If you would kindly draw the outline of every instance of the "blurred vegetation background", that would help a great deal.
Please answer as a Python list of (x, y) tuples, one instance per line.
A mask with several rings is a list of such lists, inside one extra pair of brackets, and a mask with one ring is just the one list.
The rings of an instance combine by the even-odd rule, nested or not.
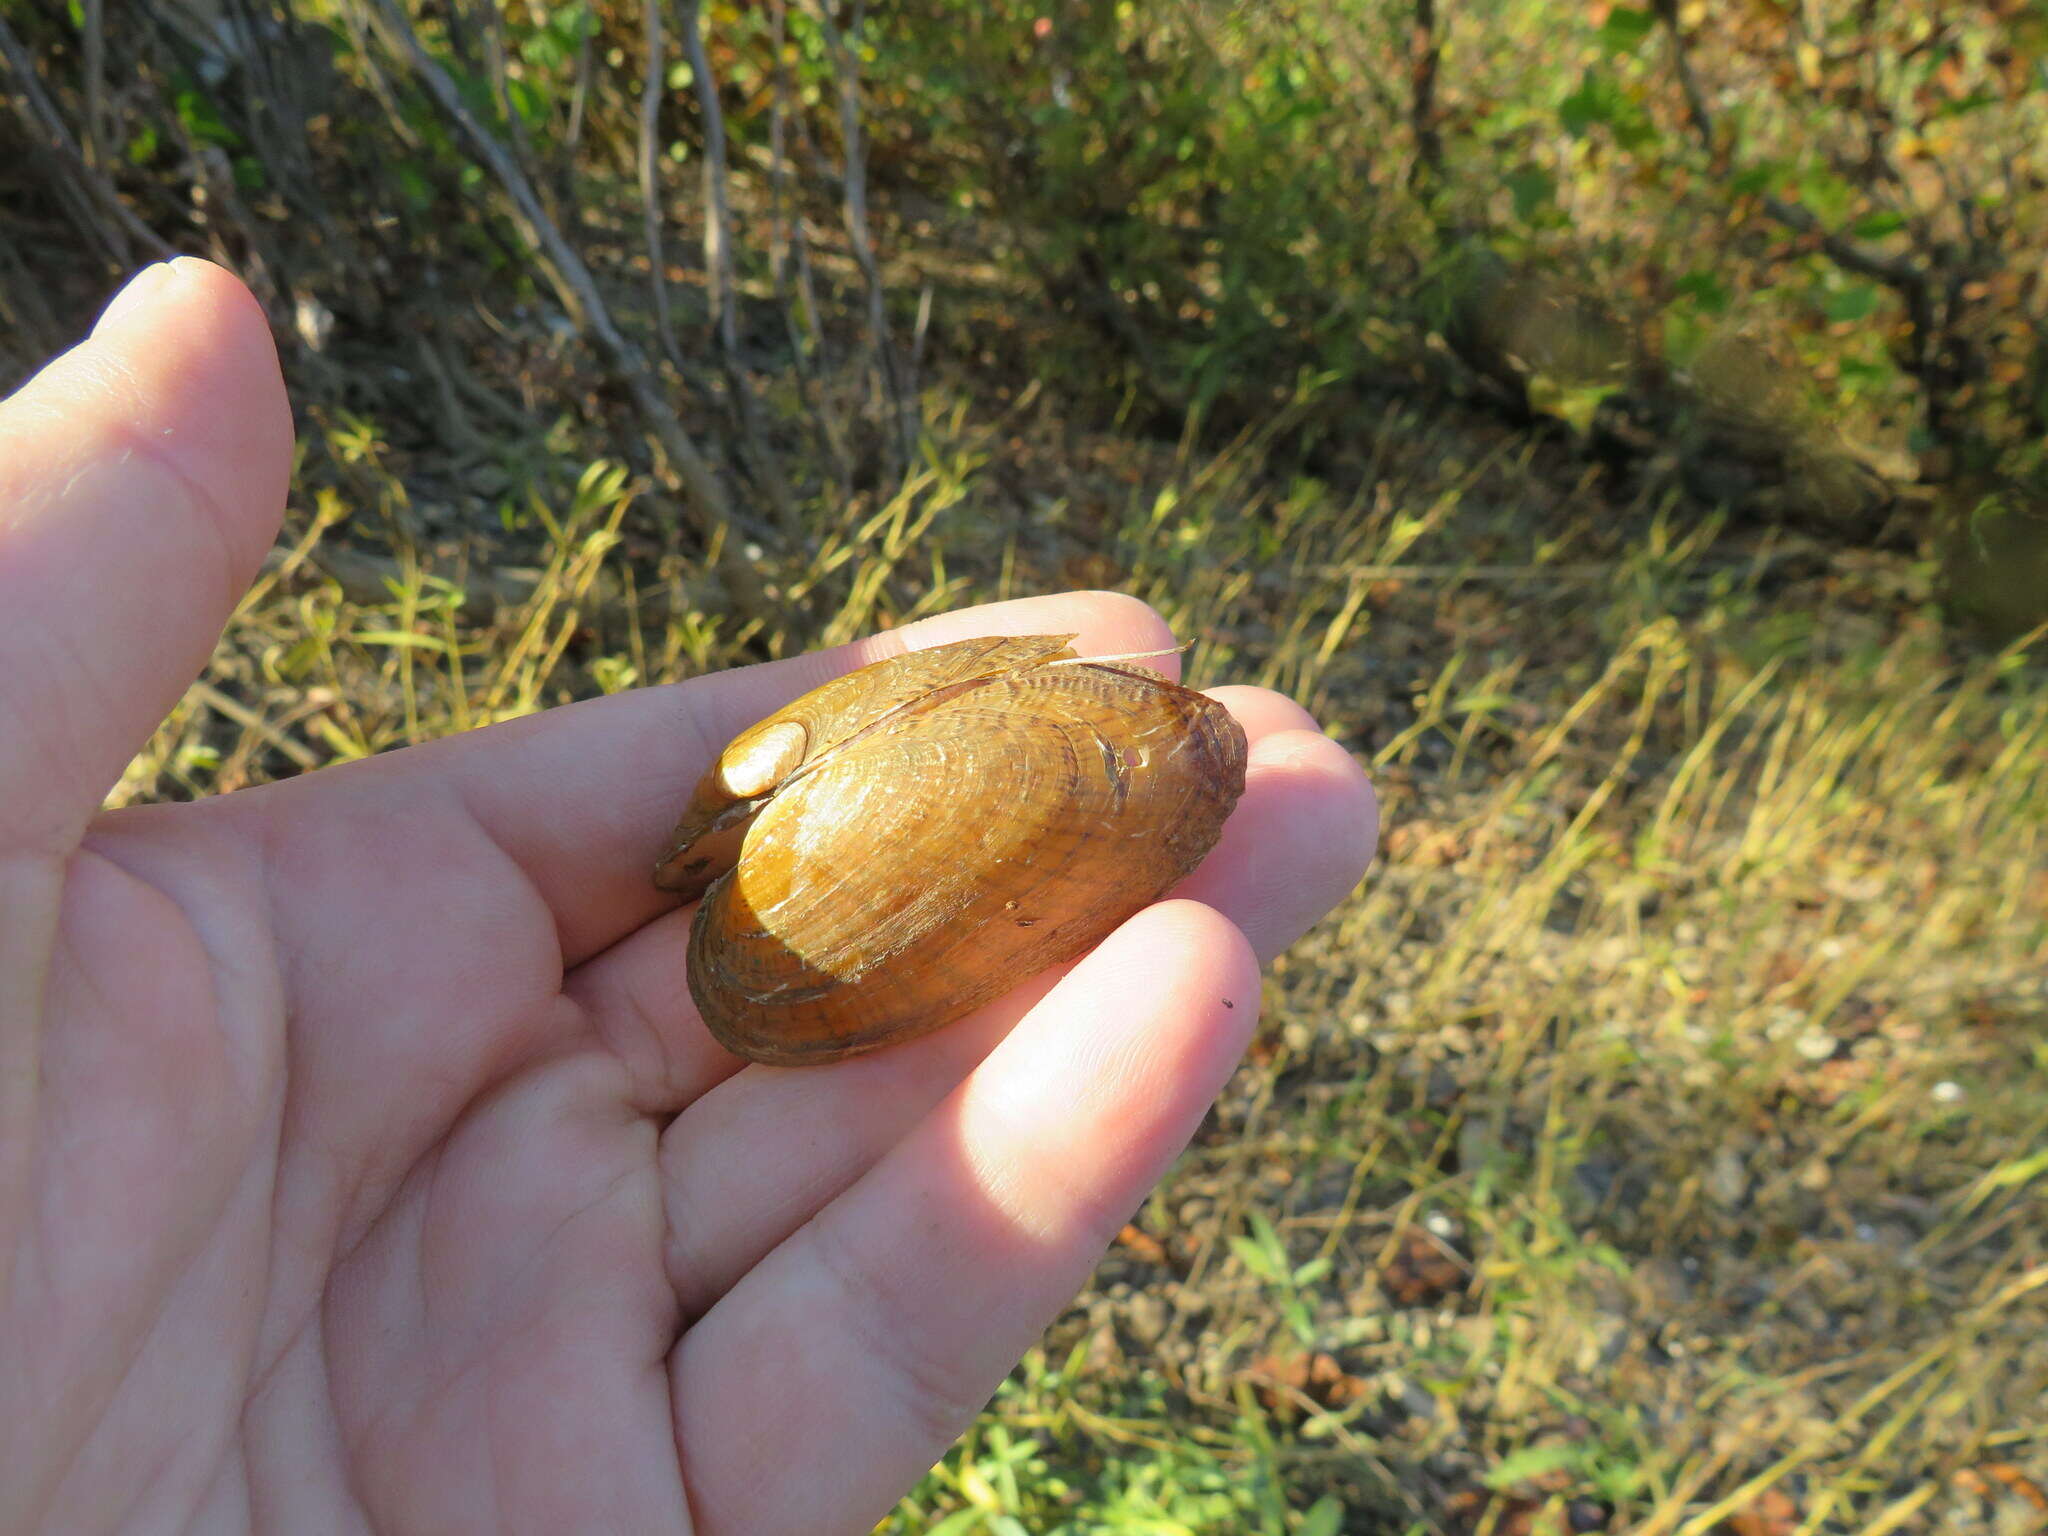
[(129, 770), (115, 801), (207, 795), (600, 693), (788, 653), (985, 598), (1088, 584), (1137, 592), (1176, 622), (1197, 681), (1260, 680), (1302, 699), (1372, 768), (1388, 813), (1384, 856), (1358, 895), (1275, 969), (1257, 1046), (1173, 1178), (1134, 1219), (1082, 1297), (884, 1529), (904, 1533), (2032, 1533), (2048, 1527), (2048, 3), (1795, 0), (1548, 5), (1531, 0), (0, 0), (0, 386), (77, 339), (123, 274), (172, 250), (206, 253), (242, 274), (270, 309), (299, 417), (302, 458), (285, 534), (202, 679)]

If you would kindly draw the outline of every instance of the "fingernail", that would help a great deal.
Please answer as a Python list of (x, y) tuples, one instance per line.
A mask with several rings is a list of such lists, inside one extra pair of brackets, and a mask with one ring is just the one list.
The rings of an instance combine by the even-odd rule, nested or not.
[(159, 262), (143, 268), (120, 290), (104, 311), (94, 328), (95, 334), (138, 310), (162, 290), (167, 281), (175, 274), (171, 262)]

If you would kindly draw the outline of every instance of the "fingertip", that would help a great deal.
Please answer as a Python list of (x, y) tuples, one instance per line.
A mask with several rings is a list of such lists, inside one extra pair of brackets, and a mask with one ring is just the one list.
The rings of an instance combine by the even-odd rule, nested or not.
[(1181, 953), (1194, 961), (1176, 979), (1189, 993), (1181, 999), (1188, 1020), (1199, 1029), (1199, 1041), (1190, 1041), (1187, 1068), (1198, 1082), (1208, 1082), (1205, 1099), (1219, 1091), (1238, 1061), (1260, 1016), (1262, 977), (1261, 959), (1246, 932), (1224, 912), (1203, 901), (1175, 896), (1154, 905), (1134, 919), (1136, 940), (1164, 953)]
[(1346, 889), (1362, 879), (1378, 850), (1379, 812), (1376, 791), (1365, 768), (1351, 752), (1319, 730), (1312, 728), (1279, 731), (1262, 739), (1253, 750), (1252, 765), (1259, 773), (1288, 776), (1305, 798), (1321, 806), (1322, 837), (1330, 866), (1340, 877), (1347, 872)]
[(1373, 789), (1361, 765), (1339, 744), (1315, 730), (1283, 730), (1253, 740), (1249, 754), (1245, 790), (1214, 851), (1175, 894), (1214, 905), (1241, 926), (1264, 962), (1282, 953), (1358, 886), (1378, 846), (1378, 813)]
[(1318, 730), (1280, 731), (1255, 744), (1248, 772), (1287, 796), (1291, 807), (1290, 848), (1296, 881), (1327, 908), (1346, 897), (1364, 877), (1378, 850), (1379, 820), (1377, 796), (1368, 774), (1353, 754)]
[(1151, 604), (1132, 594), (1112, 589), (1086, 589), (1060, 595), (1051, 601), (1070, 602), (1088, 614), (1091, 631), (1102, 634), (1103, 639), (1125, 644), (1134, 652), (1173, 646), (1175, 642), (1171, 626)]
[[(1141, 1118), (1169, 1139), (1218, 1092), (1233, 1069), (1257, 1020), (1260, 997), (1260, 962), (1245, 935), (1226, 915), (1199, 900), (1169, 899), (1140, 911), (1071, 968), (975, 1071), (974, 1078), (1001, 1085), (1004, 1097), (1064, 1107), (1081, 1119), (1099, 1095), (1124, 1106), (1145, 1105)], [(1153, 1139), (1138, 1135), (1135, 1146), (1157, 1149)]]
[(157, 327), (174, 321), (178, 329), (172, 339), (181, 342), (204, 324), (212, 349), (256, 352), (255, 360), (275, 368), (277, 356), (268, 321), (255, 295), (241, 280), (216, 263), (194, 256), (179, 256), (141, 268), (111, 299), (92, 329), (90, 340), (133, 349), (133, 334), (152, 335)]
[(94, 326), (91, 334), (94, 339), (100, 339), (129, 317), (145, 309), (173, 278), (173, 262), (165, 261), (150, 264), (139, 270), (113, 297)]
[(1121, 932), (1132, 946), (1164, 950), (1180, 950), (1198, 959), (1200, 977), (1235, 1004), (1244, 1001), (1240, 995), (1249, 989), (1255, 1006), (1261, 970), (1254, 948), (1237, 923), (1213, 905), (1192, 898), (1174, 897), (1155, 903), (1132, 919)]
[(1231, 1022), (1224, 1015), (1257, 1011), (1262, 969), (1255, 949), (1238, 923), (1216, 906), (1199, 899), (1176, 895), (1155, 903), (1135, 915), (1075, 969), (1091, 968), (1074, 985), (1080, 990), (1107, 984), (1102, 972), (1114, 969), (1133, 1000), (1159, 996), (1179, 1011), (1201, 1013), (1219, 1024)]
[(222, 516), (221, 538), (237, 555), (244, 579), (275, 535), (289, 488), (294, 432), (274, 339), (262, 307), (244, 283), (214, 263), (191, 256), (145, 267), (114, 297), (85, 341), (46, 366), (5, 403), (0, 433), (0, 489), (19, 496), (31, 482), (69, 482), (82, 466), (120, 461), (141, 451), (173, 472)]
[[(143, 269), (113, 300), (93, 330), (90, 346), (104, 350), (128, 377), (138, 411), (158, 453), (224, 504), (244, 503), (281, 512), (288, 490), (294, 431), (274, 338), (264, 309), (246, 284), (222, 267), (199, 257), (183, 256)], [(226, 466), (238, 483), (231, 489), (217, 485)], [(273, 530), (265, 523), (264, 544)]]
[(1204, 690), (1206, 695), (1227, 708), (1252, 740), (1285, 731), (1307, 731), (1320, 733), (1320, 728), (1309, 711), (1293, 700), (1271, 689), (1246, 685), (1225, 685)]
[(1158, 651), (1141, 663), (1176, 679), (1180, 669), (1171, 628), (1151, 604), (1129, 594), (1112, 590), (1080, 590), (996, 602), (930, 616), (867, 642), (875, 648), (863, 654), (863, 661), (987, 635), (1076, 634), (1074, 649), (1082, 656), (1144, 655)]

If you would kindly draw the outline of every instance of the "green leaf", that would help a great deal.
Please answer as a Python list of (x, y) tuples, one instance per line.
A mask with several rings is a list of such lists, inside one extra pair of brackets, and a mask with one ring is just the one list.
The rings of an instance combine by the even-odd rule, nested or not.
[(1276, 1266), (1268, 1252), (1253, 1239), (1241, 1236), (1234, 1236), (1229, 1240), (1232, 1250), (1249, 1271), (1259, 1278), (1271, 1281), (1278, 1281), (1284, 1278), (1284, 1271)]
[(1560, 103), (1559, 114), (1562, 126), (1577, 138), (1596, 125), (1606, 125), (1623, 147), (1633, 151), (1654, 141), (1657, 136), (1656, 128), (1638, 103), (1612, 79), (1589, 69), (1583, 77), (1579, 89)]
[(1541, 210), (1553, 202), (1555, 190), (1555, 179), (1538, 167), (1525, 167), (1510, 172), (1505, 180), (1513, 199), (1514, 212), (1517, 218), (1526, 222)]
[(1854, 190), (1848, 183), (1831, 171), (1821, 167), (1812, 167), (1800, 178), (1800, 198), (1825, 224), (1834, 225), (1843, 219), (1855, 195)]
[(1612, 104), (1609, 94), (1601, 89), (1595, 77), (1589, 72), (1578, 89), (1560, 103), (1559, 118), (1564, 129), (1575, 137), (1582, 136), (1591, 127), (1611, 120)]
[(1897, 231), (1905, 226), (1907, 222), (1903, 214), (1893, 210), (1880, 210), (1861, 217), (1850, 228), (1855, 237), (1865, 239), (1880, 239)]
[(1461, 697), (1450, 706), (1447, 713), (1453, 715), (1494, 712), (1514, 703), (1514, 695), (1497, 691), (1489, 692), (1481, 691)]
[(351, 637), (358, 643), (364, 645), (381, 645), (394, 647), (419, 649), (446, 653), (449, 648), (446, 641), (440, 637), (412, 632), (386, 629), (359, 631)]
[(1881, 295), (1875, 286), (1867, 283), (1854, 283), (1823, 295), (1820, 307), (1828, 320), (1836, 322), (1853, 322), (1866, 318), (1877, 309), (1881, 300)]
[(1674, 286), (1676, 293), (1690, 299), (1698, 308), (1707, 313), (1717, 314), (1725, 311), (1731, 301), (1731, 295), (1725, 284), (1712, 272), (1697, 270), (1680, 277)]
[(323, 654), (319, 639), (310, 635), (295, 642), (274, 664), (278, 676), (287, 681), (297, 681), (306, 676)]
[(1525, 1447), (1510, 1454), (1489, 1471), (1484, 1480), (1489, 1489), (1503, 1490), (1519, 1482), (1557, 1470), (1577, 1467), (1581, 1453), (1577, 1445), (1569, 1443), (1551, 1443)]
[(1647, 149), (1656, 142), (1659, 136), (1654, 121), (1631, 101), (1627, 113), (1617, 119), (1612, 127), (1617, 139), (1624, 149), (1634, 153)]
[(1986, 1176), (1982, 1182), (1992, 1189), (2001, 1189), (2021, 1186), (2048, 1171), (2048, 1150), (2044, 1150), (2003, 1164)]
[(416, 211), (423, 211), (435, 201), (434, 185), (417, 164), (403, 160), (392, 167), (392, 172), (407, 200)]
[(1334, 1496), (1326, 1495), (1306, 1512), (1296, 1530), (1296, 1536), (1340, 1536), (1346, 1511), (1343, 1503)]
[(530, 127), (539, 128), (544, 125), (548, 111), (548, 101), (543, 91), (524, 79), (513, 78), (506, 81), (507, 97), (513, 109)]
[(175, 93), (173, 101), (174, 109), (192, 136), (207, 145), (232, 150), (240, 147), (241, 141), (219, 116), (209, 98), (198, 90), (188, 88)]
[(1780, 162), (1765, 160), (1737, 171), (1730, 177), (1729, 183), (1732, 190), (1741, 195), (1756, 196), (1770, 191), (1783, 178), (1784, 168)]
[(1973, 114), (2000, 101), (2001, 97), (1995, 93), (1979, 89), (1967, 97), (1941, 104), (1929, 116), (1930, 122)]
[(1622, 53), (1633, 52), (1655, 27), (1655, 18), (1651, 10), (1628, 7), (1617, 7), (1610, 11), (1597, 36), (1601, 45), (1611, 52)]

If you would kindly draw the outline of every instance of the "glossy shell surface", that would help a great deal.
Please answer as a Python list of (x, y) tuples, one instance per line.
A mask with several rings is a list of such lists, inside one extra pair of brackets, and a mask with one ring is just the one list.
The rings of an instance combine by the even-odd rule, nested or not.
[(831, 1061), (921, 1035), (992, 1000), (1046, 967), (1077, 957), (1179, 882), (1209, 852), (1243, 789), (1247, 742), (1224, 707), (1139, 665), (1074, 660), (1068, 635), (970, 640), (886, 660), (828, 683), (735, 737), (700, 783), (655, 871), (656, 884), (701, 903), (692, 925), (687, 972), (691, 992), (713, 1036), (744, 1058), (783, 1065)]

